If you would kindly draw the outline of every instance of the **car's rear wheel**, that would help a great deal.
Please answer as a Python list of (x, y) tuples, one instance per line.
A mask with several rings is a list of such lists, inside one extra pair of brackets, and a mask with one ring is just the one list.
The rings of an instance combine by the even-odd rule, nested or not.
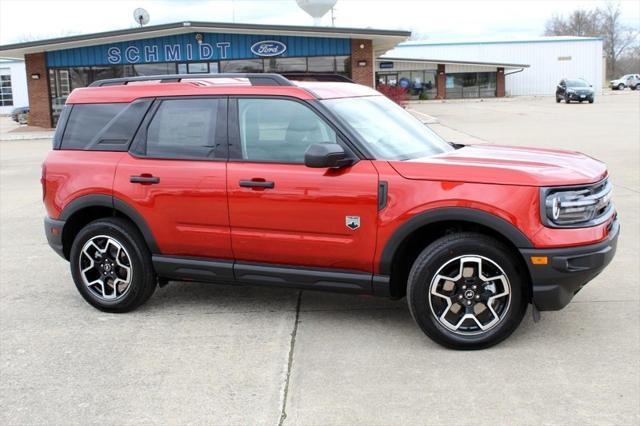
[(635, 86), (630, 86), (630, 89), (635, 91), (637, 89), (638, 85), (633, 85)]
[(517, 260), (506, 246), (493, 238), (478, 233), (460, 233), (445, 236), (432, 243), (418, 256), (411, 270), (408, 282), (407, 297), (411, 314), (425, 334), (441, 345), (457, 349), (480, 349), (492, 346), (507, 338), (517, 327), (523, 318), (528, 302), (527, 282)]
[(138, 230), (129, 222), (120, 218), (104, 218), (90, 223), (79, 231), (72, 245), (70, 257), (70, 265), (73, 278), (78, 290), (87, 302), (98, 309), (109, 312), (125, 312), (133, 310), (148, 300), (154, 292), (157, 282), (148, 248)]

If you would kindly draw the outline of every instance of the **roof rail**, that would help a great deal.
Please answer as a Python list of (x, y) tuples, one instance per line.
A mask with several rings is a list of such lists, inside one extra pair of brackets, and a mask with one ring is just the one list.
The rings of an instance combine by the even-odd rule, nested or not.
[(279, 74), (261, 73), (219, 73), (215, 74), (179, 74), (157, 75), (117, 78), (93, 81), (88, 87), (98, 87), (116, 85), (126, 85), (131, 82), (148, 81), (159, 81), (162, 83), (167, 83), (178, 82), (189, 79), (204, 79), (227, 78), (246, 78), (254, 86), (293, 86), (294, 84), (286, 78)]
[(284, 73), (280, 74), (290, 80), (305, 81), (330, 82), (342, 82), (355, 83), (353, 80), (343, 75), (338, 74), (324, 73), (315, 73), (293, 72)]

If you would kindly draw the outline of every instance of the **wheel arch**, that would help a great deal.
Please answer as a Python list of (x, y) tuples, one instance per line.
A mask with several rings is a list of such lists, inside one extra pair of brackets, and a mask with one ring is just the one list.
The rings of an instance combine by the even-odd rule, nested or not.
[(514, 254), (521, 262), (526, 273), (526, 265), (518, 248), (533, 248), (533, 245), (523, 232), (507, 221), (497, 216), (481, 210), (463, 207), (446, 207), (426, 211), (415, 216), (399, 227), (388, 240), (382, 252), (379, 263), (379, 274), (389, 276), (389, 292), (392, 297), (396, 298), (404, 296), (406, 289), (406, 281), (413, 262), (424, 248), (429, 244), (447, 233), (461, 231), (476, 231), (493, 237), (504, 243), (509, 247), (514, 249)]
[(59, 220), (64, 221), (64, 226), (62, 230), (62, 234), (63, 254), (68, 261), (73, 240), (81, 228), (93, 220), (105, 217), (121, 217), (130, 221), (141, 233), (150, 251), (154, 254), (159, 254), (160, 252), (153, 234), (143, 217), (129, 204), (115, 197), (105, 194), (92, 194), (79, 197), (67, 204), (60, 214)]

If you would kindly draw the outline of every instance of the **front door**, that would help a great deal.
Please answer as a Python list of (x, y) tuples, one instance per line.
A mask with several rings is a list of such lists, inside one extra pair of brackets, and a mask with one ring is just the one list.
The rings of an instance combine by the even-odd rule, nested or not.
[(130, 205), (141, 215), (151, 230), (162, 255), (205, 257), (220, 259), (232, 259), (226, 187), (227, 127), (227, 98), (203, 98), (181, 98), (157, 100), (142, 125), (133, 144), (131, 153), (118, 164), (114, 185), (114, 197)]
[(319, 114), (304, 103), (289, 99), (240, 98), (230, 101), (230, 130), (231, 156), (227, 172), (230, 220), (233, 252), (237, 261), (372, 272), (372, 267), (376, 235), (378, 175), (370, 160), (360, 160), (353, 166), (340, 169), (317, 169), (304, 166), (304, 154), (308, 146), (315, 143), (340, 143), (348, 150), (336, 132)]

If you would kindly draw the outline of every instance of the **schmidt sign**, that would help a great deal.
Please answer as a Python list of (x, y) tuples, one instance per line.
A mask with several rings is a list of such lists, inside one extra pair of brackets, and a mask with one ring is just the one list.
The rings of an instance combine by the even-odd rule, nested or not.
[[(209, 43), (203, 42), (196, 44), (183, 43), (169, 44), (158, 44), (121, 46), (111, 46), (106, 49), (108, 64), (128, 64), (162, 62), (200, 61), (226, 59), (231, 56), (232, 43), (226, 42)], [(257, 42), (251, 45), (250, 50), (254, 55), (262, 57), (269, 57), (281, 55), (287, 50), (287, 46), (279, 41), (268, 40)]]

